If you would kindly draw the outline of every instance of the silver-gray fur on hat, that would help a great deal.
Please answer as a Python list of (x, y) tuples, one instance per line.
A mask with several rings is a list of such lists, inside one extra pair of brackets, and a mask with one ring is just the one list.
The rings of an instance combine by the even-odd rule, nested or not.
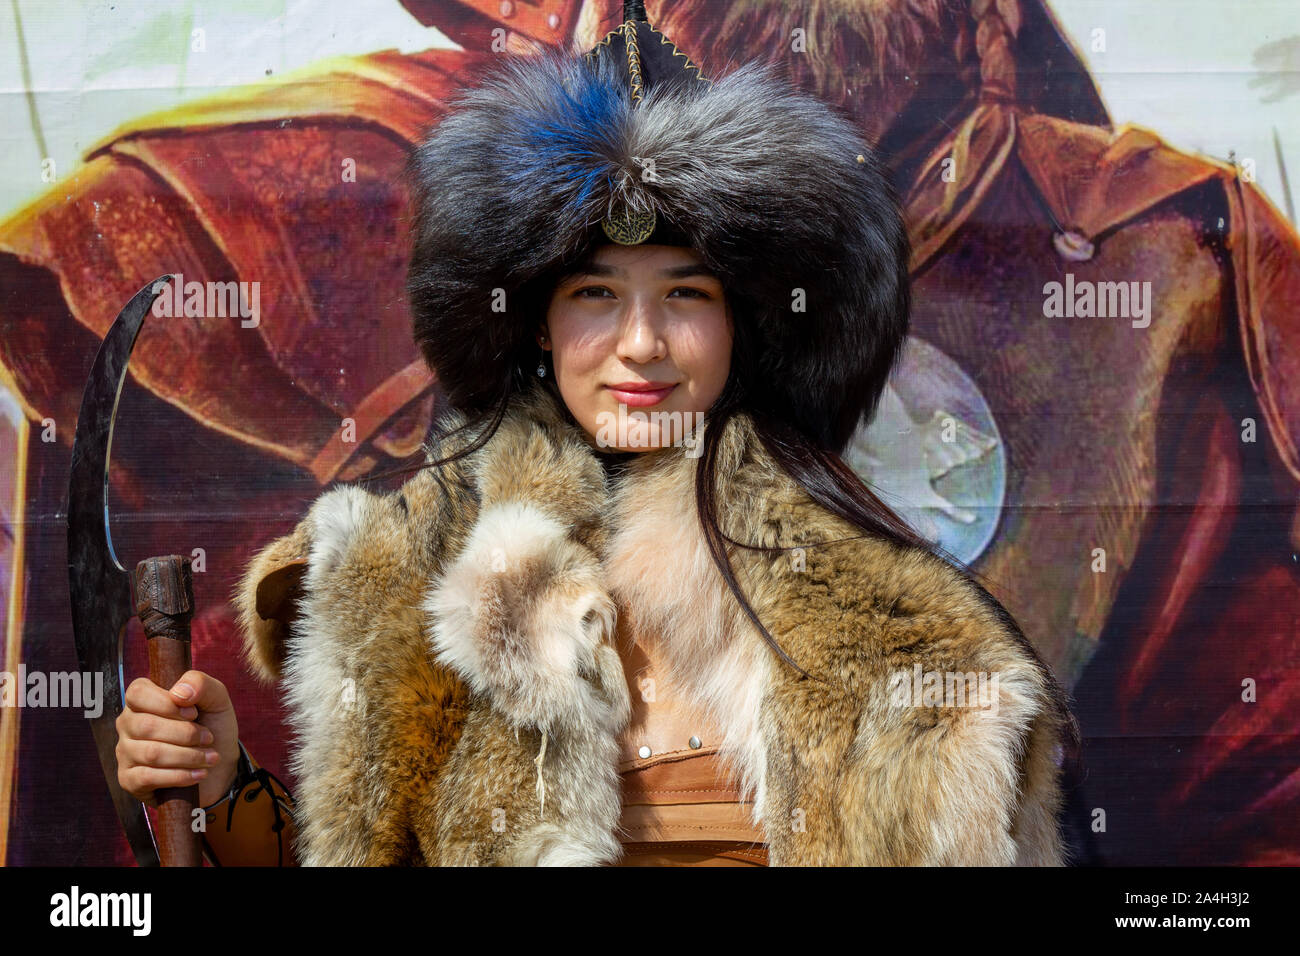
[(636, 101), (616, 60), (552, 53), (508, 57), (456, 101), (410, 158), (414, 205), (413, 250), (408, 283), (417, 342), (453, 407), (480, 411), (495, 402), (512, 376), (536, 363), (535, 333), (552, 279), (603, 241), (601, 220), (621, 206), (670, 220), (720, 278), (753, 357), (746, 401), (802, 430), (824, 447), (839, 451), (874, 404), (906, 336), (909, 316), (908, 241), (897, 199), (881, 161), (842, 113), (793, 87), (772, 67), (748, 62), (713, 80), (652, 86)]

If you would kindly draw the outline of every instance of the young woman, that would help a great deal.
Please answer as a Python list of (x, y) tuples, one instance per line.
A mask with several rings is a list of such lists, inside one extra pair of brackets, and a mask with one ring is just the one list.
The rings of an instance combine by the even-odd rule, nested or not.
[(143, 681), (132, 685), (119, 726), (119, 780), (135, 795), (201, 778), (201, 802), (226, 809), (207, 836), (214, 855), (275, 862), (289, 836), (299, 861), (318, 864), (1061, 864), (1059, 762), (1076, 735), (1061, 690), (1007, 612), (969, 575), (914, 535), (838, 455), (875, 406), (908, 331), (908, 244), (896, 201), (878, 160), (841, 116), (753, 64), (711, 82), (631, 4), (622, 25), (585, 56), (511, 59), (459, 102), (412, 158), (416, 213), (410, 283), (416, 337), (448, 405), (426, 461), (398, 491), (381, 495), (348, 485), (324, 493), (293, 533), (270, 544), (252, 563), (238, 595), (254, 669), (284, 683), (295, 734), (296, 806), (288, 829), (273, 822), (290, 801), (265, 771), (247, 812), (235, 798), (254, 776), (221, 685), (195, 671), (188, 700)]

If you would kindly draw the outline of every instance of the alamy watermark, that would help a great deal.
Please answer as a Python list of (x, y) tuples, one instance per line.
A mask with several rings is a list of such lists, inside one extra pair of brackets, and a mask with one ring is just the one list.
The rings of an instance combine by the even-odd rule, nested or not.
[(151, 892), (81, 892), (79, 885), (72, 885), (67, 893), (57, 893), (51, 896), (50, 926), (70, 928), (83, 927), (121, 927), (131, 929), (134, 936), (146, 936), (151, 934)]
[(99, 672), (58, 672), (28, 671), (24, 664), (19, 666), (18, 672), (0, 671), (0, 707), (65, 707), (83, 710), (84, 717), (95, 718), (103, 714), (103, 674)]
[(917, 662), (911, 671), (899, 670), (890, 675), (889, 692), (891, 705), (898, 707), (966, 707), (978, 710), (985, 716), (997, 715), (999, 702), (998, 677), (997, 673), (925, 670)]
[[(658, 411), (646, 412), (638, 410), (629, 412), (625, 403), (619, 402), (617, 413), (601, 412), (597, 414), (597, 428), (595, 437), (598, 447), (637, 448), (685, 446), (687, 458), (697, 458), (702, 452), (702, 443), (697, 436), (704, 419), (704, 412)], [(660, 440), (658, 444), (651, 446), (649, 425), (658, 425)]]
[(198, 318), (239, 317), (243, 328), (256, 328), (260, 323), (260, 283), (256, 281), (201, 282), (195, 281), (185, 282), (183, 274), (177, 273), (172, 281), (156, 283), (152, 291), (158, 295), (151, 308), (155, 317), (194, 317)]
[(1073, 273), (1066, 273), (1064, 283), (1054, 281), (1044, 284), (1043, 316), (1049, 318), (1129, 318), (1133, 328), (1147, 328), (1151, 322), (1151, 281), (1096, 282), (1089, 280), (1076, 281)]

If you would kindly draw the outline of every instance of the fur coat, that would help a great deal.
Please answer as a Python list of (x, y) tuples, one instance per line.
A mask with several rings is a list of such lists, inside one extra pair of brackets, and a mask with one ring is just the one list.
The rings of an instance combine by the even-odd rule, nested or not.
[[(668, 674), (722, 730), (721, 757), (748, 794), (767, 838), (771, 865), (1061, 864), (1059, 740), (1068, 718), (1051, 677), (1001, 606), (964, 573), (934, 556), (868, 537), (816, 504), (771, 460), (744, 414), (726, 423), (720, 447), (719, 522), (732, 539), (791, 549), (765, 552), (730, 546), (735, 574), (761, 621), (812, 681), (781, 661), (742, 612), (709, 556), (694, 505), (696, 458), (679, 446), (634, 455), (618, 481), (608, 478), (592, 441), (540, 385), (516, 399), (486, 445), (450, 466), (422, 469), (398, 491), (377, 493), (346, 484), (323, 493), (292, 533), (271, 543), (253, 559), (237, 592), (250, 662), (263, 677), (283, 681), (293, 734), (298, 859), (306, 865), (600, 864), (618, 859), (620, 799), (617, 740), (630, 715), (629, 690), (615, 644), (629, 635), (660, 641)], [(279, 567), (307, 559), (294, 611), (267, 617), (266, 581)], [(959, 676), (991, 675), (992, 697), (962, 706), (932, 694), (931, 673)], [(450, 439), (427, 450), (435, 457), (456, 447)]]

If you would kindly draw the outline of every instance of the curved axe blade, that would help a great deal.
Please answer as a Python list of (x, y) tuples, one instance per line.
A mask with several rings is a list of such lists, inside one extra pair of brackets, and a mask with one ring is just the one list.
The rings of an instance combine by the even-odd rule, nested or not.
[(171, 274), (162, 276), (136, 293), (123, 309), (102, 342), (83, 394), (72, 452), (68, 504), (68, 558), (73, 626), (79, 664), (83, 673), (102, 673), (106, 705), (98, 717), (90, 718), (97, 751), (117, 813), (139, 866), (157, 866), (160, 862), (143, 804), (122, 791), (117, 779), (115, 720), (123, 710), (122, 638), (134, 608), (129, 572), (122, 567), (112, 547), (108, 510), (108, 471), (114, 421), (131, 353), (146, 316), (158, 294), (175, 278)]

